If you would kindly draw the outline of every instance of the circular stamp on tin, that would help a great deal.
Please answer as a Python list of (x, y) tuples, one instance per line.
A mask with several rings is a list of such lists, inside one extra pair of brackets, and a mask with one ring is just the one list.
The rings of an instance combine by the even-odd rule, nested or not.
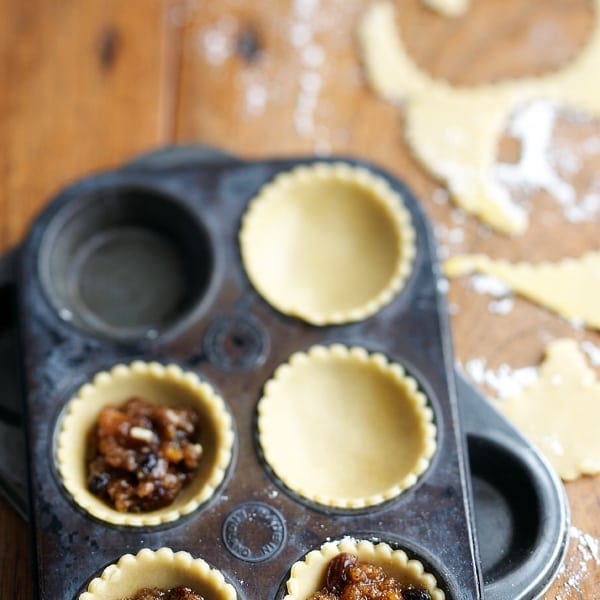
[(243, 372), (248, 371), (262, 364), (266, 356), (268, 345), (267, 336), (259, 322), (249, 315), (231, 314), (227, 315), (219, 315), (211, 322), (204, 336), (204, 348), (210, 362), (219, 369), (229, 372)]
[(231, 512), (225, 519), (222, 529), (222, 536), (225, 546), (236, 558), (249, 562), (258, 562), (266, 560), (274, 556), (283, 545), (286, 537), (286, 531), (284, 519), (278, 511), (269, 505), (257, 502), (250, 502), (242, 505)]

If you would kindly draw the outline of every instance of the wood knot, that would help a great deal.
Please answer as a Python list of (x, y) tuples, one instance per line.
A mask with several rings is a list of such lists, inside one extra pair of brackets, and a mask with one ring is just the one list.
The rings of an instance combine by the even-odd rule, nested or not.
[(121, 34), (117, 28), (113, 26), (106, 26), (100, 33), (98, 49), (99, 64), (102, 70), (108, 71), (113, 67), (116, 61), (122, 45), (122, 38)]

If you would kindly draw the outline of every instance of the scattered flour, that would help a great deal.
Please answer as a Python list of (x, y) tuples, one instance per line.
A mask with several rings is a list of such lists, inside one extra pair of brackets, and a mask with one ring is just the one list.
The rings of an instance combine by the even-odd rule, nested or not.
[(538, 377), (538, 371), (537, 367), (526, 367), (514, 369), (507, 364), (502, 364), (495, 370), (487, 369), (487, 364), (485, 358), (476, 358), (466, 362), (464, 369), (471, 380), (480, 385), (484, 385), (494, 393), (497, 399), (503, 400), (516, 395), (522, 391), (522, 389), (536, 381)]
[(443, 223), (436, 223), (434, 226), (434, 231), (437, 242), (438, 255), (441, 260), (445, 259), (456, 253), (460, 253), (465, 239), (465, 232), (463, 227), (459, 225), (450, 227)]
[(224, 64), (235, 53), (236, 47), (236, 36), (238, 29), (238, 24), (236, 19), (229, 15), (223, 15), (215, 24), (201, 32), (196, 39), (196, 44), (198, 48), (202, 53), (206, 62), (214, 67), (218, 67)]
[(508, 129), (509, 133), (521, 142), (521, 154), (519, 162), (515, 164), (500, 163), (496, 167), (496, 174), (501, 181), (507, 185), (522, 188), (526, 193), (540, 188), (551, 194), (561, 205), (570, 205), (574, 203), (576, 195), (573, 187), (561, 179), (552, 167), (548, 159), (548, 153), (558, 112), (556, 104), (549, 102), (534, 102), (517, 112), (510, 122)]
[(564, 212), (566, 219), (573, 223), (578, 223), (586, 221), (592, 221), (595, 219), (600, 218), (600, 193), (590, 192), (583, 197), (578, 204), (573, 204), (565, 207)]
[(437, 281), (437, 290), (442, 294), (447, 294), (449, 290), (449, 280), (443, 277), (439, 277)]
[(505, 315), (509, 313), (513, 310), (514, 306), (514, 298), (511, 296), (497, 300), (491, 301), (488, 305), (488, 309), (491, 313), (501, 315)]
[(557, 580), (560, 588), (559, 593), (555, 596), (555, 600), (570, 600), (575, 597), (579, 598), (583, 598), (582, 585), (593, 568), (595, 571), (600, 564), (600, 539), (595, 538), (581, 531), (575, 527), (571, 525), (569, 532), (571, 540), (571, 551), (559, 572)]
[(250, 116), (259, 116), (263, 114), (266, 107), (268, 96), (268, 91), (266, 87), (260, 83), (251, 79), (242, 77), (244, 84), (245, 91), (244, 95), (245, 103), (245, 111)]
[(510, 288), (499, 279), (492, 276), (477, 274), (473, 274), (469, 280), (469, 285), (472, 290), (479, 294), (484, 294), (496, 298), (488, 303), (488, 309), (490, 313), (498, 315), (504, 315), (508, 314), (513, 310), (515, 303), (514, 297)]
[(600, 139), (596, 137), (587, 138), (582, 144), (559, 145), (553, 142), (553, 134), (561, 109), (557, 104), (547, 101), (537, 101), (529, 104), (515, 114), (509, 123), (508, 132), (521, 142), (521, 153), (519, 161), (515, 164), (498, 163), (495, 168), (496, 177), (511, 189), (522, 192), (525, 196), (537, 190), (544, 190), (561, 206), (564, 218), (571, 223), (579, 223), (600, 218), (600, 190), (595, 189), (600, 183), (600, 179), (596, 178), (591, 183), (591, 188), (583, 192), (579, 197), (573, 185), (562, 177), (559, 172), (568, 177), (576, 175), (581, 169), (585, 158), (600, 153)]
[(475, 274), (470, 277), (469, 284), (472, 290), (480, 294), (486, 294), (498, 298), (503, 298), (511, 294), (511, 288), (498, 278), (489, 275)]
[[(502, 364), (495, 370), (487, 368), (487, 361), (483, 358), (476, 358), (467, 361), (464, 366), (464, 370), (472, 381), (478, 385), (485, 386), (494, 393), (497, 399), (502, 400), (516, 395), (538, 379), (538, 368), (532, 366), (514, 369), (508, 364)], [(600, 347), (588, 341), (583, 341), (580, 345), (589, 358), (591, 366), (600, 368)], [(507, 301), (512, 301), (512, 297), (497, 301), (498, 304)], [(559, 385), (560, 381), (552, 383)]]
[[(294, 0), (279, 7), (277, 12), (280, 17), (274, 30), (269, 27), (264, 40), (270, 42), (262, 47), (255, 60), (246, 62), (238, 61), (232, 70), (228, 63), (235, 59), (246, 23), (238, 10), (241, 3), (237, 0), (223, 0), (217, 9), (207, 5), (203, 10), (214, 14), (212, 22), (204, 26), (193, 36), (192, 44), (207, 65), (216, 70), (223, 67), (228, 69), (224, 76), (236, 75), (232, 87), (239, 92), (239, 107), (244, 117), (259, 118), (273, 107), (280, 116), (284, 107), (292, 107), (284, 114), (296, 136), (309, 144), (312, 151), (318, 155), (329, 155), (335, 147), (348, 145), (350, 133), (345, 122), (336, 126), (336, 108), (325, 91), (325, 86), (333, 85), (344, 93), (353, 94), (364, 85), (361, 67), (359, 61), (337, 61), (337, 56), (347, 56), (354, 52), (354, 38), (347, 33), (364, 8), (357, 3), (349, 3), (345, 0)], [(182, 27), (194, 22), (188, 14), (192, 9), (200, 11), (201, 0), (181, 0), (183, 8), (172, 11), (170, 22)], [(276, 53), (271, 49), (276, 46), (283, 50)], [(262, 33), (259, 27), (255, 33)]]
[(597, 346), (592, 343), (588, 341), (584, 341), (580, 344), (583, 350), (587, 355), (590, 361), (590, 364), (594, 367), (600, 367), (600, 346)]
[(302, 69), (299, 79), (299, 90), (294, 109), (293, 117), (296, 133), (301, 137), (309, 137), (315, 134), (315, 121), (314, 117), (322, 85), (322, 77), (319, 70), (325, 59), (323, 49), (314, 41), (313, 16), (319, 5), (319, 0), (293, 0), (293, 20), (290, 30), (290, 37), (292, 45), (298, 50)]

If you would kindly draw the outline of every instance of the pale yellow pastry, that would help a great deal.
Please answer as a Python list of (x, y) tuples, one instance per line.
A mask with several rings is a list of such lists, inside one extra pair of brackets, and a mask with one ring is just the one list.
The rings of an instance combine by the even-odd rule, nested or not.
[(337, 542), (330, 542), (323, 545), (320, 550), (315, 550), (307, 554), (304, 559), (295, 563), (292, 567), (290, 577), (287, 583), (287, 594), (283, 600), (307, 600), (323, 587), (325, 577), (329, 563), (336, 555), (343, 552), (356, 556), (360, 561), (377, 565), (383, 568), (387, 576), (395, 577), (402, 585), (411, 585), (429, 592), (432, 600), (445, 600), (445, 593), (438, 587), (436, 579), (432, 574), (426, 572), (421, 562), (415, 559), (409, 559), (406, 553), (402, 550), (395, 550), (385, 543), (374, 544), (366, 540), (358, 541), (350, 539), (344, 539)]
[(343, 323), (365, 319), (389, 303), (402, 288), (411, 271), (415, 253), (415, 236), (410, 217), (401, 198), (382, 177), (377, 176), (366, 169), (342, 163), (331, 164), (317, 163), (280, 174), (253, 199), (244, 217), (239, 237), (243, 262), (250, 281), (262, 296), (278, 310), (316, 325)]
[[(402, 9), (402, 3), (385, 1), (370, 4), (359, 27), (359, 39), (368, 79), (375, 92), (385, 100), (403, 104), (406, 141), (417, 159), (433, 176), (445, 183), (454, 201), (462, 208), (501, 232), (508, 234), (522, 234), (528, 227), (529, 215), (494, 178), (494, 169), (499, 141), (511, 114), (528, 103), (541, 99), (553, 101), (577, 112), (584, 111), (592, 117), (600, 118), (600, 93), (597, 73), (600, 60), (600, 0), (593, 0), (594, 26), (583, 49), (572, 61), (561, 69), (548, 75), (504, 81), (467, 88), (454, 86), (446, 81), (434, 78), (420, 68), (409, 55), (396, 27), (396, 12)], [(468, 3), (463, 0), (427, 0), (428, 5), (449, 11), (467, 9)]]
[(469, 0), (422, 0), (425, 5), (442, 15), (451, 18), (456, 18), (464, 15), (469, 7)]
[(600, 251), (589, 252), (581, 257), (564, 259), (558, 262), (544, 262), (539, 264), (519, 263), (511, 263), (501, 260), (494, 260), (484, 255), (457, 255), (447, 260), (444, 266), (445, 274), (449, 277), (456, 277), (475, 272), (496, 277), (516, 292), (529, 299), (557, 313), (567, 319), (579, 322), (593, 329), (600, 329)]
[(498, 404), (503, 413), (542, 451), (564, 481), (571, 481), (582, 476), (600, 473), (600, 437), (597, 432), (600, 421), (600, 381), (596, 378), (595, 373), (586, 363), (585, 357), (574, 339), (556, 339), (546, 347), (546, 357), (539, 371), (539, 378), (516, 395)]
[[(92, 382), (84, 385), (69, 402), (62, 422), (57, 444), (57, 462), (64, 486), (79, 506), (95, 517), (113, 524), (135, 526), (149, 526), (172, 521), (194, 510), (201, 504), (210, 498), (224, 478), (226, 470), (231, 460), (234, 437), (231, 418), (223, 402), (210, 385), (200, 380), (196, 374), (183, 371), (179, 366), (137, 361), (129, 365), (117, 365), (108, 372), (97, 373)], [(153, 404), (160, 404), (173, 407), (193, 407), (200, 416), (200, 441), (203, 452), (196, 472), (171, 505), (161, 509), (138, 514), (119, 512), (90, 492), (87, 487), (87, 449), (89, 435), (96, 423), (100, 412), (108, 405), (123, 405), (129, 398), (138, 396)]]
[(258, 405), (258, 430), (260, 444), (266, 461), (280, 480), (293, 491), (311, 501), (324, 505), (341, 508), (358, 508), (375, 505), (395, 497), (414, 484), (427, 467), (435, 449), (436, 430), (432, 411), (414, 379), (408, 376), (400, 365), (391, 363), (381, 354), (370, 354), (364, 349), (333, 345), (329, 347), (315, 346), (306, 353), (295, 353), (288, 362), (277, 369), (272, 379), (265, 384), (264, 394)]
[(181, 551), (174, 553), (170, 548), (162, 548), (156, 551), (144, 549), (135, 555), (127, 554), (121, 557), (118, 562), (105, 568), (101, 576), (92, 580), (84, 593), (79, 596), (79, 600), (122, 600), (132, 596), (141, 589), (146, 588), (168, 589), (179, 586), (185, 586), (209, 600), (236, 600), (238, 597), (233, 586), (225, 581), (223, 574), (210, 566), (203, 560), (198, 558), (194, 559), (189, 553)]

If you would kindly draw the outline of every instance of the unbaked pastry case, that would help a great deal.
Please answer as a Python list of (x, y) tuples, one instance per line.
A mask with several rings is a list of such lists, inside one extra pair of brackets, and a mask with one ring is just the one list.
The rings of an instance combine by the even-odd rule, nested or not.
[[(29, 514), (35, 546), (37, 589), (41, 598), (78, 598), (92, 579), (125, 554), (164, 547), (187, 551), (220, 571), (242, 599), (284, 598), (291, 565), (328, 541), (347, 537), (387, 543), (421, 562), (448, 598), (483, 598), (470, 495), (466, 439), (460, 425), (449, 330), (432, 235), (418, 202), (404, 184), (370, 164), (346, 158), (244, 161), (200, 148), (158, 151), (117, 170), (82, 179), (56, 196), (36, 221), (21, 250), (17, 291), (24, 369), (24, 389), (31, 504)], [(187, 515), (156, 525), (116, 525), (97, 518), (79, 506), (64, 486), (57, 462), (57, 441), (70, 399), (98, 373), (139, 361), (176, 366), (211, 386), (223, 400), (234, 432), (231, 458), (213, 494)], [(414, 259), (400, 289), (369, 315), (334, 325), (317, 325), (276, 310), (251, 284), (242, 260), (238, 235), (248, 206), (264, 186), (299, 167), (310, 168), (317, 164), (364, 170), (382, 182), (402, 201), (414, 229)], [(309, 353), (315, 348), (360, 348), (359, 354), (400, 367), (427, 409), (436, 442), (421, 470), (399, 492), (359, 506), (329, 505), (288, 486), (265, 458), (258, 431), (258, 406), (270, 378), (297, 353)]]

